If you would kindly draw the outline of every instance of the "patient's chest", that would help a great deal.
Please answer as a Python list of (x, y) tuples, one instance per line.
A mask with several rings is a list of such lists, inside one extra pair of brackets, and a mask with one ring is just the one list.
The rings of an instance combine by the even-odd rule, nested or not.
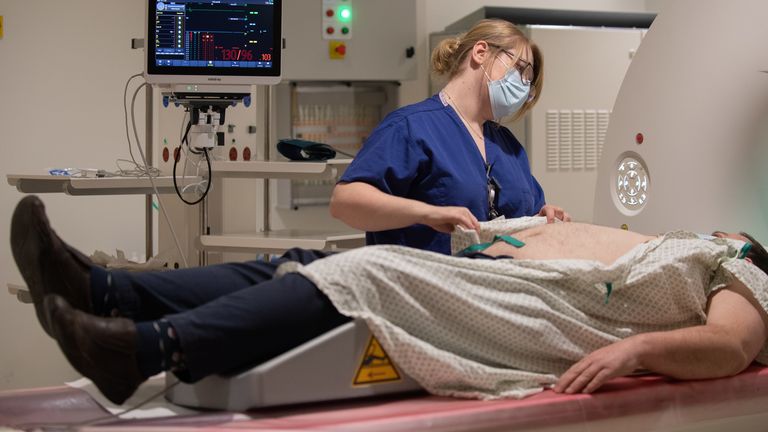
[(596, 260), (606, 264), (610, 264), (634, 247), (655, 237), (613, 228), (577, 223), (563, 223), (541, 225), (515, 233), (514, 237), (524, 242), (525, 246), (518, 248), (502, 242), (497, 243), (487, 249), (486, 253), (493, 256), (500, 255), (512, 256), (516, 259), (577, 259)]

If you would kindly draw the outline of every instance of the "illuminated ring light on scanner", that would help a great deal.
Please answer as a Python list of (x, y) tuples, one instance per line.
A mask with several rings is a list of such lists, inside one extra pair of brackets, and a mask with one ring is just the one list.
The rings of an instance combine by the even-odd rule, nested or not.
[(613, 183), (612, 188), (614, 201), (619, 211), (627, 215), (636, 215), (644, 208), (650, 194), (651, 182), (646, 165), (640, 156), (633, 152), (627, 152), (619, 156), (612, 180)]

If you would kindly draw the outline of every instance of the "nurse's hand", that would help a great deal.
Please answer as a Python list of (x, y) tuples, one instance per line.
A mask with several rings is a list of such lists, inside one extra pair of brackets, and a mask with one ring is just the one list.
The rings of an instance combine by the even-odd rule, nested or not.
[(554, 223), (554, 219), (558, 219), (564, 222), (571, 222), (571, 216), (561, 208), (556, 206), (547, 204), (542, 207), (538, 214), (540, 216), (546, 216), (547, 219), (547, 223)]
[(478, 231), (480, 230), (480, 226), (476, 217), (466, 207), (442, 206), (431, 206), (419, 222), (429, 226), (435, 230), (444, 233), (452, 233), (456, 226), (460, 226)]

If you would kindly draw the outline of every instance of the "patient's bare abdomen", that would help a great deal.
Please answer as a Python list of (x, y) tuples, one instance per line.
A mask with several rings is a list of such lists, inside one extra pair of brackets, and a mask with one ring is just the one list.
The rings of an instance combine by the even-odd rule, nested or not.
[(519, 248), (500, 242), (495, 244), (485, 251), (490, 255), (505, 255), (512, 256), (516, 259), (583, 259), (600, 261), (606, 264), (610, 264), (634, 247), (655, 237), (618, 229), (581, 223), (559, 223), (543, 225), (515, 233), (514, 236), (525, 243), (524, 247)]

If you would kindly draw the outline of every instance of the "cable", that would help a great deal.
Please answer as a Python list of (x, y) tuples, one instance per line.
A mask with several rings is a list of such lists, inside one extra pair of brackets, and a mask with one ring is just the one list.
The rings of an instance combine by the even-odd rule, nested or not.
[(336, 148), (330, 147), (336, 152), (349, 157), (354, 159), (355, 155), (342, 151)]
[(116, 418), (118, 419), (122, 416), (138, 409), (146, 405), (159, 397), (164, 395), (180, 383), (181, 381), (177, 380), (172, 384), (165, 387), (161, 390), (141, 401), (134, 406), (126, 409), (118, 413), (100, 417), (77, 424), (73, 426), (79, 427), (96, 425)]
[[(207, 148), (203, 148), (202, 151), (195, 151), (189, 142), (189, 133), (192, 127), (192, 118), (191, 118), (187, 124), (180, 141), (180, 145), (174, 150), (174, 160), (172, 177), (174, 185), (174, 189), (179, 199), (186, 204), (191, 206), (196, 205), (203, 201), (208, 196), (212, 183), (212, 172), (211, 159)], [(204, 154), (208, 170), (208, 177), (207, 182), (203, 181), (185, 186), (180, 190), (178, 185), (177, 176), (177, 169), (179, 160), (181, 157), (181, 153), (185, 151), (184, 146), (186, 145), (187, 150), (194, 154)], [(206, 183), (206, 187), (200, 198), (194, 201), (188, 201), (181, 195), (191, 187), (199, 188), (204, 183)], [(182, 171), (182, 179), (186, 179), (186, 165), (189, 157), (185, 155), (184, 164)], [(199, 175), (199, 161), (196, 166), (196, 175)], [(194, 118), (193, 112), (190, 116)]]
[[(202, 151), (197, 151), (191, 147), (189, 143), (188, 136), (190, 130), (192, 126), (192, 119), (190, 118), (188, 125), (183, 137), (182, 136), (181, 144), (182, 144), (186, 143), (187, 149), (192, 153), (196, 155), (198, 155), (202, 154)], [(196, 108), (192, 108), (193, 111)]]
[[(133, 161), (125, 159), (117, 159), (116, 161), (117, 171), (114, 173), (105, 172), (109, 174), (114, 174), (115, 176), (132, 177), (144, 177), (149, 176), (158, 177), (160, 174), (160, 170), (156, 168), (143, 166), (137, 164)], [(132, 169), (127, 169), (123, 168), (119, 163), (123, 162), (134, 165)]]
[(126, 138), (127, 138), (129, 153), (133, 162), (137, 167), (139, 166), (132, 152), (132, 145), (129, 131), (128, 122), (127, 102), (127, 98), (128, 88), (130, 83), (133, 79), (138, 77), (143, 76), (143, 73), (137, 73), (139, 74), (132, 75), (126, 82), (124, 89), (123, 103)]
[(97, 417), (77, 423), (72, 424), (60, 423), (27, 423), (14, 425), (14, 427), (23, 430), (48, 430), (53, 431), (57, 430), (68, 431), (81, 428), (85, 426), (93, 426), (110, 422), (116, 420), (120, 420), (121, 417), (142, 407), (151, 402), (159, 397), (164, 395), (176, 386), (182, 382), (176, 379), (176, 381), (148, 397), (134, 406), (115, 414), (110, 414)]
[(179, 137), (179, 142), (182, 142), (184, 138), (184, 127), (186, 123), (187, 118), (189, 114), (189, 108), (186, 108), (184, 112), (180, 126)]
[[(187, 166), (188, 160), (189, 162), (189, 157), (183, 147), (183, 144), (188, 141), (187, 137), (190, 129), (191, 129), (191, 118), (185, 123), (187, 118), (190, 113), (190, 107), (185, 107), (185, 113), (182, 119), (182, 122), (180, 126), (180, 135), (179, 139), (180, 147), (180, 152), (184, 152), (184, 164), (182, 170), (182, 179), (186, 181)], [(182, 191), (182, 193), (186, 192), (187, 186)], [(176, 157), (176, 153), (174, 150), (174, 158)], [(196, 165), (196, 169), (199, 163), (199, 161)], [(186, 123), (186, 128), (184, 127)], [(181, 156), (179, 153), (179, 157)]]
[[(146, 166), (141, 166), (136, 160), (132, 150), (132, 142), (130, 135), (128, 121), (127, 95), (130, 84), (133, 79), (143, 76), (143, 73), (138, 73), (129, 77), (125, 84), (124, 89), (123, 101), (125, 129), (129, 152), (131, 160), (120, 159), (116, 160), (117, 170), (115, 173), (104, 170), (100, 173), (104, 177), (112, 177), (116, 176), (129, 177), (159, 176), (160, 172), (158, 169)], [(120, 162), (126, 162), (134, 164), (132, 169), (124, 169), (120, 166)]]
[[(190, 160), (187, 152), (192, 153), (192, 149), (189, 146), (188, 133), (191, 127), (191, 122), (187, 127), (186, 132), (183, 128), (183, 123), (181, 133), (183, 134), (180, 138), (180, 144), (181, 142), (180, 150), (184, 155), (184, 164), (182, 168), (182, 180), (186, 180), (187, 168), (187, 164)], [(199, 187), (208, 181), (204, 180), (200, 182), (187, 185), (182, 188), (181, 193), (185, 193), (192, 187), (199, 189)], [(195, 176), (199, 178), (200, 166), (201, 161), (199, 159), (194, 163), (195, 167)], [(202, 154), (202, 151), (194, 153), (197, 154)], [(184, 148), (184, 144), (186, 144), (186, 149)]]
[[(183, 262), (185, 268), (188, 268), (188, 262), (179, 242), (178, 238), (168, 215), (152, 175), (148, 175), (149, 179), (158, 202), (161, 211), (171, 232), (174, 241)], [(150, 85), (144, 81), (134, 92), (131, 104), (131, 117), (135, 140), (143, 162), (146, 167), (147, 165), (146, 158), (143, 150), (141, 146), (135, 119), (135, 104), (139, 91), (143, 88)]]
[[(204, 192), (200, 198), (195, 201), (188, 201), (182, 196), (180, 191), (178, 187), (177, 181), (176, 170), (179, 158), (174, 157), (173, 174), (173, 178), (174, 188), (178, 197), (182, 201), (186, 204), (191, 206), (198, 204), (204, 200), (207, 196), (210, 190), (212, 182), (212, 175), (211, 162), (209, 154), (207, 148), (203, 148), (202, 151), (204, 153), (207, 164), (208, 170), (208, 176), (206, 188)], [(182, 144), (178, 147), (180, 155), (182, 148)]]
[(165, 387), (161, 390), (141, 401), (133, 407), (128, 408), (121, 412), (99, 417), (76, 424), (71, 426), (79, 428), (86, 426), (92, 426), (107, 422), (111, 420), (118, 419), (122, 416), (138, 409), (153, 401), (159, 397), (164, 395), (173, 388), (182, 382), (178, 380), (173, 383)]
[(181, 189), (181, 193), (185, 193), (189, 192), (188, 189), (194, 188), (198, 190), (204, 185), (208, 183), (205, 179), (201, 181), (196, 183), (193, 183), (189, 184)]

